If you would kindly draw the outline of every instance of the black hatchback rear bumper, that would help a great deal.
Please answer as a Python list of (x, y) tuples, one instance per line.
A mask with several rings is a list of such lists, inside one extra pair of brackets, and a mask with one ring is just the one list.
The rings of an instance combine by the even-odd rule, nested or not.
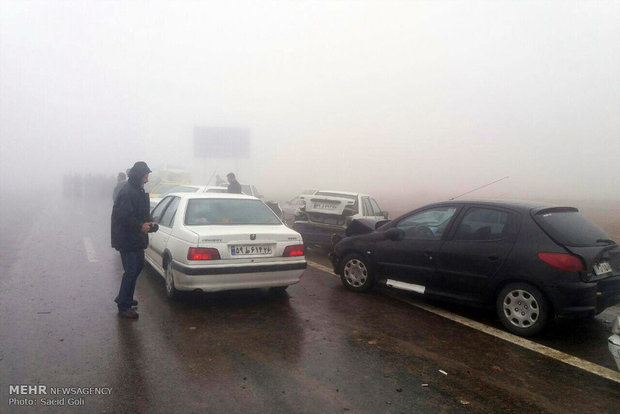
[(576, 282), (566, 283), (562, 283), (552, 288), (547, 290), (556, 312), (557, 316), (591, 316), (599, 313), (609, 307), (620, 303), (620, 276), (614, 276), (594, 283)]
[(601, 312), (608, 307), (613, 306), (620, 303), (620, 276), (616, 276), (605, 279), (598, 282), (597, 303), (597, 313)]

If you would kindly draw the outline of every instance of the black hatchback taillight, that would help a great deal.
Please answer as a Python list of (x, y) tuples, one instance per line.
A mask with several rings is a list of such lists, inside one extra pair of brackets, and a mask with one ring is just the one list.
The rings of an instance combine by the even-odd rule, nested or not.
[(583, 263), (579, 257), (570, 254), (560, 253), (540, 252), (537, 257), (544, 262), (552, 266), (566, 271), (573, 272), (580, 272), (584, 270), (584, 266)]

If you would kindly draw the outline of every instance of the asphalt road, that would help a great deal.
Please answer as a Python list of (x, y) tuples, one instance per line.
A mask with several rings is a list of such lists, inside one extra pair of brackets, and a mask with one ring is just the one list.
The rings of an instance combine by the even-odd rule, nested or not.
[[(0, 412), (187, 412), (240, 413), (357, 412), (361, 413), (462, 412), (616, 412), (620, 403), (620, 380), (610, 379), (411, 305), (409, 296), (397, 297), (381, 290), (359, 295), (345, 290), (335, 276), (311, 265), (300, 282), (280, 296), (261, 290), (189, 295), (174, 303), (165, 298), (162, 279), (147, 266), (137, 284), (140, 320), (118, 320), (114, 302), (122, 272), (119, 255), (109, 247), (110, 202), (4, 196), (0, 207)], [(606, 335), (604, 319), (557, 326), (541, 342), (569, 353), (586, 348), (597, 349), (576, 355), (609, 368), (612, 361), (597, 335)], [(441, 307), (444, 311), (466, 312), (459, 315), (493, 327), (494, 319), (485, 312)], [(47, 394), (18, 394), (16, 385), (41, 386)], [(309, 252), (308, 259), (320, 263), (322, 255)]]
[[(617, 366), (608, 350), (607, 342), (613, 321), (620, 313), (620, 304), (607, 309), (600, 314), (593, 318), (585, 319), (569, 318), (557, 319), (550, 323), (543, 334), (527, 339), (535, 344), (539, 344), (612, 370), (617, 370)], [(464, 318), (494, 329), (505, 331), (501, 323), (495, 314), (493, 309), (482, 309), (441, 302), (427, 299), (421, 295), (384, 287), (377, 287), (376, 290), (399, 300), (411, 303), (415, 306), (434, 307), (451, 314), (460, 319)], [(325, 250), (318, 248), (309, 248), (306, 254), (307, 260), (312, 264), (316, 264), (331, 272), (331, 265)]]

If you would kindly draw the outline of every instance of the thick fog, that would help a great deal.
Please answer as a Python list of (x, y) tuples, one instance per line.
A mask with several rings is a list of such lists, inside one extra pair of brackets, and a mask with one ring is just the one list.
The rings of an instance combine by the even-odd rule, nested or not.
[[(0, 83), (1, 183), (4, 188), (60, 188), (63, 173), (115, 175), (142, 159), (153, 168), (185, 168), (195, 184), (206, 184), (213, 175), (236, 171), (241, 184), (254, 184), (268, 198), (285, 200), (308, 188), (370, 192), (379, 200), (399, 197), (416, 202), (447, 199), (504, 177), (510, 177), (471, 194), (476, 197), (495, 198), (620, 200), (620, 2), (530, 1), (385, 1), (225, 2), (197, 1), (137, 2), (61, 1), (28, 2), (3, 0), (0, 6)], [(239, 128), (249, 132), (249, 157), (232, 158), (195, 157), (194, 132), (196, 128)]]

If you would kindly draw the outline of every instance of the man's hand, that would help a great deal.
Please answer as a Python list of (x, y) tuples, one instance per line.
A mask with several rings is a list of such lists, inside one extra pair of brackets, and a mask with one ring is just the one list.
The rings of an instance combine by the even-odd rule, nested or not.
[(142, 224), (141, 231), (146, 234), (148, 233), (150, 229), (152, 224), (154, 224), (151, 222), (146, 222)]

